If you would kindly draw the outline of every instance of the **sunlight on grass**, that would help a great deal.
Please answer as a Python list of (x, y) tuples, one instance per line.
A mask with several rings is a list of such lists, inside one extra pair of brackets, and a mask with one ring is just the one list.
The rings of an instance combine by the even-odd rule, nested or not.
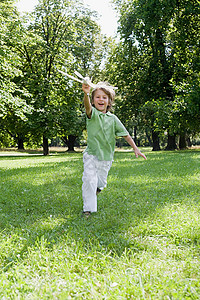
[(0, 261), (1, 265), (0, 292), (1, 299), (200, 299), (200, 277), (199, 266), (200, 244), (200, 209), (199, 205), (200, 185), (199, 169), (200, 165), (200, 151), (151, 152), (147, 149), (147, 161), (134, 158), (134, 153), (129, 151), (116, 152), (115, 159), (108, 178), (108, 186), (98, 197), (98, 211), (88, 220), (81, 218), (82, 204), (81, 187), (82, 169), (82, 153), (59, 154), (46, 157), (40, 156), (0, 157)]

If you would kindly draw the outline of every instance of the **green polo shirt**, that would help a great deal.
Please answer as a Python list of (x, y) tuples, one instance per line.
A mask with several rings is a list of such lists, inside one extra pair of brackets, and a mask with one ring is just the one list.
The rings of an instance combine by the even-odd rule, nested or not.
[(100, 112), (96, 108), (92, 107), (92, 112), (91, 119), (87, 118), (87, 131), (88, 135), (87, 146), (86, 150), (85, 150), (88, 154), (95, 155), (99, 160), (112, 161), (113, 159), (115, 148), (116, 140), (116, 136), (125, 136), (130, 135), (126, 129), (119, 119), (113, 114), (109, 112), (105, 113)]

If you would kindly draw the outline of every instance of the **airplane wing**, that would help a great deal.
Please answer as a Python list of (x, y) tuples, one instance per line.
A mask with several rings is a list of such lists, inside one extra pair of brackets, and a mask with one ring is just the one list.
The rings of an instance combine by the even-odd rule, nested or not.
[(81, 80), (73, 76), (72, 76), (69, 74), (58, 69), (59, 72), (68, 77), (71, 79), (72, 79), (78, 82), (83, 83), (83, 80)]

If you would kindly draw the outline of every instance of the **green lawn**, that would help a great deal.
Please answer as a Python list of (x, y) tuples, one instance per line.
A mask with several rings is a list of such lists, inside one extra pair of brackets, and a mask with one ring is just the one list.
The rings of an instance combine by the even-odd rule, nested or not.
[(152, 152), (146, 148), (147, 162), (140, 158), (135, 160), (133, 152), (116, 152), (115, 159), (108, 178), (108, 186), (98, 197), (98, 212), (87, 220), (81, 217), (82, 205), (81, 187), (83, 166), (81, 153), (55, 154), (47, 157), (30, 155), (26, 156), (0, 156), (0, 262), (1, 266), (0, 285), (0, 299), (115, 299), (200, 299), (200, 151), (196, 150), (169, 152)]

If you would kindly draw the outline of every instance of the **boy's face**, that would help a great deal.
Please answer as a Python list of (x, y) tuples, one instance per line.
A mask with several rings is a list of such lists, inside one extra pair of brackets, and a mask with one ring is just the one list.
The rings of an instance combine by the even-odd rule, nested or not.
[(108, 104), (109, 102), (109, 98), (107, 94), (102, 90), (101, 89), (97, 89), (94, 94), (93, 103), (96, 109), (102, 112), (102, 113), (106, 113), (107, 111)]

